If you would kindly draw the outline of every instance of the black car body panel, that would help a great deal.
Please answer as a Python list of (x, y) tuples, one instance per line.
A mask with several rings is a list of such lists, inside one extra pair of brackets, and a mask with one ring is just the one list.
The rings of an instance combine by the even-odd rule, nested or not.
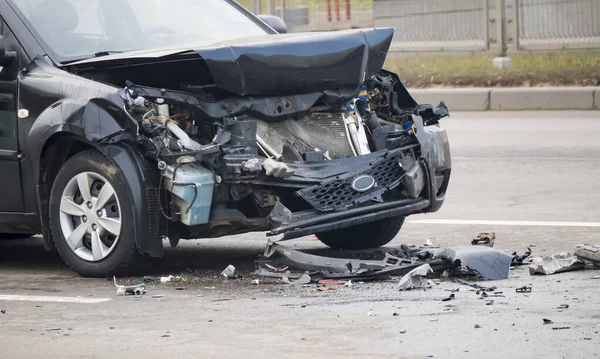
[[(76, 72), (125, 65), (142, 64), (157, 61), (175, 60), (193, 52), (197, 53), (207, 65), (215, 85), (223, 89), (239, 95), (254, 96), (300, 94), (333, 89), (349, 86), (357, 87), (382, 67), (394, 32), (392, 28), (366, 30), (351, 30), (332, 33), (305, 33), (270, 35), (252, 38), (242, 38), (237, 40), (200, 47), (178, 48), (115, 54), (104, 57), (89, 59), (71, 63), (68, 67)], [(198, 59), (198, 71), (204, 71), (202, 62)]]

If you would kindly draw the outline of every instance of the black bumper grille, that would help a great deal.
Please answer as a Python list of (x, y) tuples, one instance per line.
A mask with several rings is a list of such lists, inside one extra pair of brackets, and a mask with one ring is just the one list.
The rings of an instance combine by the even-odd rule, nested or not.
[[(376, 191), (379, 194), (396, 187), (404, 174), (404, 170), (399, 163), (400, 156), (381, 159), (374, 163), (368, 170), (339, 178), (323, 182), (322, 184), (306, 188), (297, 192), (298, 195), (304, 199), (316, 209), (323, 212), (348, 208), (352, 206), (362, 197), (368, 196)], [(361, 192), (355, 191), (352, 187), (352, 183), (354, 179), (362, 175), (371, 175), (375, 180), (375, 185), (369, 192)]]

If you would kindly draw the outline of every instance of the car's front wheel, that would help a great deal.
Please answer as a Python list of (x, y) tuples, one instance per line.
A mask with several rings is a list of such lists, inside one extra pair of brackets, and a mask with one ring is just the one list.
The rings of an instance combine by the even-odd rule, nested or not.
[(392, 217), (360, 225), (340, 229), (316, 234), (320, 241), (333, 249), (367, 249), (380, 247), (392, 241), (399, 232), (404, 222), (405, 217)]
[(131, 196), (130, 191), (120, 168), (99, 152), (92, 150), (79, 153), (66, 162), (58, 173), (53, 185), (50, 198), (50, 228), (58, 252), (66, 264), (81, 275), (95, 277), (126, 274), (140, 269), (145, 263), (145, 259), (137, 250), (135, 241), (136, 235), (133, 223), (134, 212), (131, 206)]

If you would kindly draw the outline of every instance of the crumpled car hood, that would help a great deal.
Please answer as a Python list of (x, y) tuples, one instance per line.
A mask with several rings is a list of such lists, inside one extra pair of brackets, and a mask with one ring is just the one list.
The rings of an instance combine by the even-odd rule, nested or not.
[(394, 28), (382, 28), (333, 32), (281, 34), (239, 39), (200, 47), (195, 46), (135, 51), (84, 60), (69, 64), (67, 68), (74, 69), (83, 68), (88, 69), (100, 66), (104, 68), (115, 65), (146, 63), (159, 61), (171, 61), (195, 52), (208, 67), (215, 84), (222, 89), (241, 95), (279, 95), (307, 93), (360, 85), (369, 77), (381, 70), (394, 34)]

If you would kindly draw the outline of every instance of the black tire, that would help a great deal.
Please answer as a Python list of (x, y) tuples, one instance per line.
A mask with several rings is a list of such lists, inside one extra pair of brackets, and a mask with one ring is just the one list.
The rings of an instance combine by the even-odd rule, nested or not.
[[(115, 275), (127, 275), (142, 271), (148, 263), (148, 259), (136, 249), (136, 235), (133, 224), (135, 213), (130, 204), (133, 203), (131, 191), (120, 168), (96, 150), (88, 150), (77, 154), (68, 160), (59, 171), (52, 187), (49, 206), (50, 220), (50, 228), (55, 245), (59, 254), (67, 266), (82, 276), (91, 277), (105, 277)], [(63, 234), (60, 221), (60, 204), (63, 192), (69, 181), (79, 174), (85, 172), (90, 172), (98, 174), (107, 180), (113, 188), (116, 196), (122, 204), (120, 214), (121, 224), (119, 238), (112, 250), (106, 257), (98, 261), (89, 261), (81, 258), (72, 250)]]
[(328, 246), (335, 249), (367, 249), (380, 247), (392, 241), (399, 232), (404, 222), (405, 217), (392, 217), (360, 225), (340, 229), (316, 234), (320, 241)]

